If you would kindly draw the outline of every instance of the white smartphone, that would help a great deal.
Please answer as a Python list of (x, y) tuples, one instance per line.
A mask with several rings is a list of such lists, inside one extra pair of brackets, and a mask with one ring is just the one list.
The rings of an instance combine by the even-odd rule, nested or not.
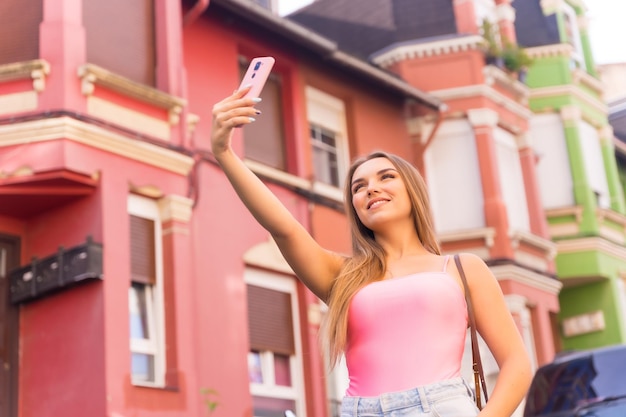
[(272, 57), (255, 57), (250, 63), (245, 74), (244, 75), (240, 84), (239, 89), (240, 89), (248, 85), (252, 86), (248, 93), (247, 92), (246, 97), (259, 97), (274, 64), (276, 60)]

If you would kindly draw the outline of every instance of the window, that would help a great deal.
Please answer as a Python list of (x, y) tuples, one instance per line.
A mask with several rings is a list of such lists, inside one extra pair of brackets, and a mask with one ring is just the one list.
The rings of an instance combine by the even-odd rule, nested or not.
[(602, 154), (601, 143), (597, 129), (585, 121), (578, 121), (580, 141), (584, 167), (589, 186), (596, 197), (597, 206), (603, 208), (610, 208), (610, 197), (604, 161)]
[(510, 230), (521, 231), (530, 231), (530, 223), (523, 175), (518, 147), (514, 136), (501, 128), (494, 129), (494, 135), (496, 146), (496, 155), (502, 195), (506, 208)]
[(136, 82), (152, 86), (156, 86), (156, 77), (155, 73), (156, 61), (154, 0), (136, 0), (132, 1), (122, 0), (85, 0), (82, 4), (88, 62), (102, 67)]
[(340, 177), (338, 167), (338, 159), (337, 140), (335, 132), (329, 130), (317, 125), (311, 123), (310, 130), (311, 143), (313, 155), (313, 166), (316, 177), (316, 179), (325, 183), (338, 187), (340, 186)]
[[(268, 79), (261, 93), (262, 102), (255, 107), (262, 112), (262, 116), (256, 118), (253, 129), (244, 129), (244, 157), (262, 163), (276, 169), (285, 171), (287, 166), (286, 161), (286, 150), (282, 104), (282, 78), (274, 71)], [(243, 77), (249, 62), (242, 59), (240, 63), (240, 76)]]
[(156, 201), (136, 196), (129, 196), (128, 209), (130, 216), (130, 232), (131, 280), (128, 297), (130, 338), (131, 368), (132, 383), (140, 385), (164, 386), (164, 364), (163, 341), (164, 333), (162, 304), (162, 254), (161, 225)]
[(0, 65), (31, 60), (39, 58), (39, 38), (40, 34), (39, 27), (42, 22), (43, 16), (43, 1), (39, 0), (26, 2), (19, 0), (2, 0), (2, 6), (0, 10), (0, 39), (4, 40), (0, 45)]
[(253, 399), (253, 412), (255, 417), (284, 417), (284, 410), (293, 410), (299, 417), (304, 415), (302, 400), (304, 394), (302, 389), (303, 383), (296, 288), (295, 278), (249, 269), (246, 273), (250, 345), (248, 356), (248, 364), (250, 388)]
[(585, 69), (586, 67), (578, 25), (576, 12), (573, 7), (565, 3), (563, 5), (563, 16), (565, 36), (566, 36), (565, 42), (569, 43), (573, 48), (572, 63), (574, 67)]
[(345, 173), (348, 163), (348, 158), (345, 105), (342, 101), (315, 88), (306, 87), (307, 115), (310, 127), (310, 137), (312, 152), (314, 176), (317, 181), (336, 187), (342, 187), (345, 179)]
[[(431, 204), (434, 215), (435, 227), (438, 233), (448, 233), (462, 230), (483, 228), (486, 224), (484, 209), (484, 201), (478, 156), (475, 140), (467, 140), (475, 135), (469, 121), (460, 119), (442, 124), (437, 133), (437, 137), (427, 149), (425, 156), (425, 176), (427, 180)], [(458, 201), (463, 201), (463, 210), (457, 210)]]

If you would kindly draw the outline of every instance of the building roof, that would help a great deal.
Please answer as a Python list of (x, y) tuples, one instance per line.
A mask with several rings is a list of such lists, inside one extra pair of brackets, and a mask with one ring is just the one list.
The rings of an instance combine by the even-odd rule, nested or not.
[(560, 43), (556, 14), (554, 13), (548, 16), (544, 15), (541, 5), (541, 0), (514, 0), (511, 4), (515, 10), (516, 15), (515, 24), (516, 37), (519, 45), (525, 47), (532, 47), (548, 45)]
[(452, 0), (319, 0), (289, 15), (288, 19), (304, 26), (335, 41), (341, 49), (365, 60), (374, 53), (393, 44), (433, 37), (457, 33)]
[[(396, 76), (375, 66), (343, 49), (335, 39), (331, 39), (306, 27), (294, 20), (283, 18), (248, 0), (212, 0), (207, 13), (211, 13), (211, 7), (218, 6), (267, 31), (282, 38), (287, 41), (296, 43), (300, 48), (305, 48), (312, 53), (317, 55), (331, 66), (341, 69), (347, 73), (375, 84), (394, 93), (416, 101), (435, 110), (441, 110), (445, 108), (445, 104), (437, 98), (407, 83)], [(374, 0), (361, 0), (365, 3), (374, 2)]]
[(609, 122), (613, 129), (615, 137), (622, 142), (626, 144), (626, 99), (623, 99), (618, 102), (613, 103), (609, 108), (610, 113), (608, 118)]

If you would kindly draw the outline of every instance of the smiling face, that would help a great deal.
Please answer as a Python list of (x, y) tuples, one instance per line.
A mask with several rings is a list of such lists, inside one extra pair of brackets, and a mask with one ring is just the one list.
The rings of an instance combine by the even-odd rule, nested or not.
[(377, 157), (364, 162), (355, 170), (351, 180), (351, 188), (352, 204), (359, 219), (368, 229), (375, 231), (382, 223), (397, 219), (410, 220), (412, 212), (411, 204), (405, 184), (400, 174), (390, 160), (384, 157)]

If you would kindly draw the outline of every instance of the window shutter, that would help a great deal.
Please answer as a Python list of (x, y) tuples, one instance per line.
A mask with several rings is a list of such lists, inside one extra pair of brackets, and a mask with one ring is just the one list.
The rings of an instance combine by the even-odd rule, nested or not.
[(261, 94), (262, 102), (254, 106), (261, 111), (262, 115), (256, 118), (253, 129), (244, 129), (244, 149), (245, 157), (262, 163), (276, 169), (282, 170), (286, 170), (286, 149), (283, 125), (282, 102), (282, 87), (280, 78), (274, 74), (271, 74), (266, 83)]
[(270, 351), (283, 354), (291, 355), (295, 353), (293, 322), (291, 306), (291, 294), (256, 286), (248, 285), (247, 287), (250, 348), (256, 351)]
[(87, 61), (137, 82), (151, 86), (155, 85), (155, 22), (153, 0), (83, 0), (83, 21), (86, 32)]
[(147, 284), (156, 284), (156, 276), (155, 235), (155, 224), (153, 220), (130, 215), (130, 234), (131, 248), (130, 252), (131, 258), (131, 281)]
[(0, 64), (6, 64), (37, 59), (39, 56), (39, 27), (43, 17), (43, 0), (31, 0), (27, 1), (21, 0), (0, 0)]

